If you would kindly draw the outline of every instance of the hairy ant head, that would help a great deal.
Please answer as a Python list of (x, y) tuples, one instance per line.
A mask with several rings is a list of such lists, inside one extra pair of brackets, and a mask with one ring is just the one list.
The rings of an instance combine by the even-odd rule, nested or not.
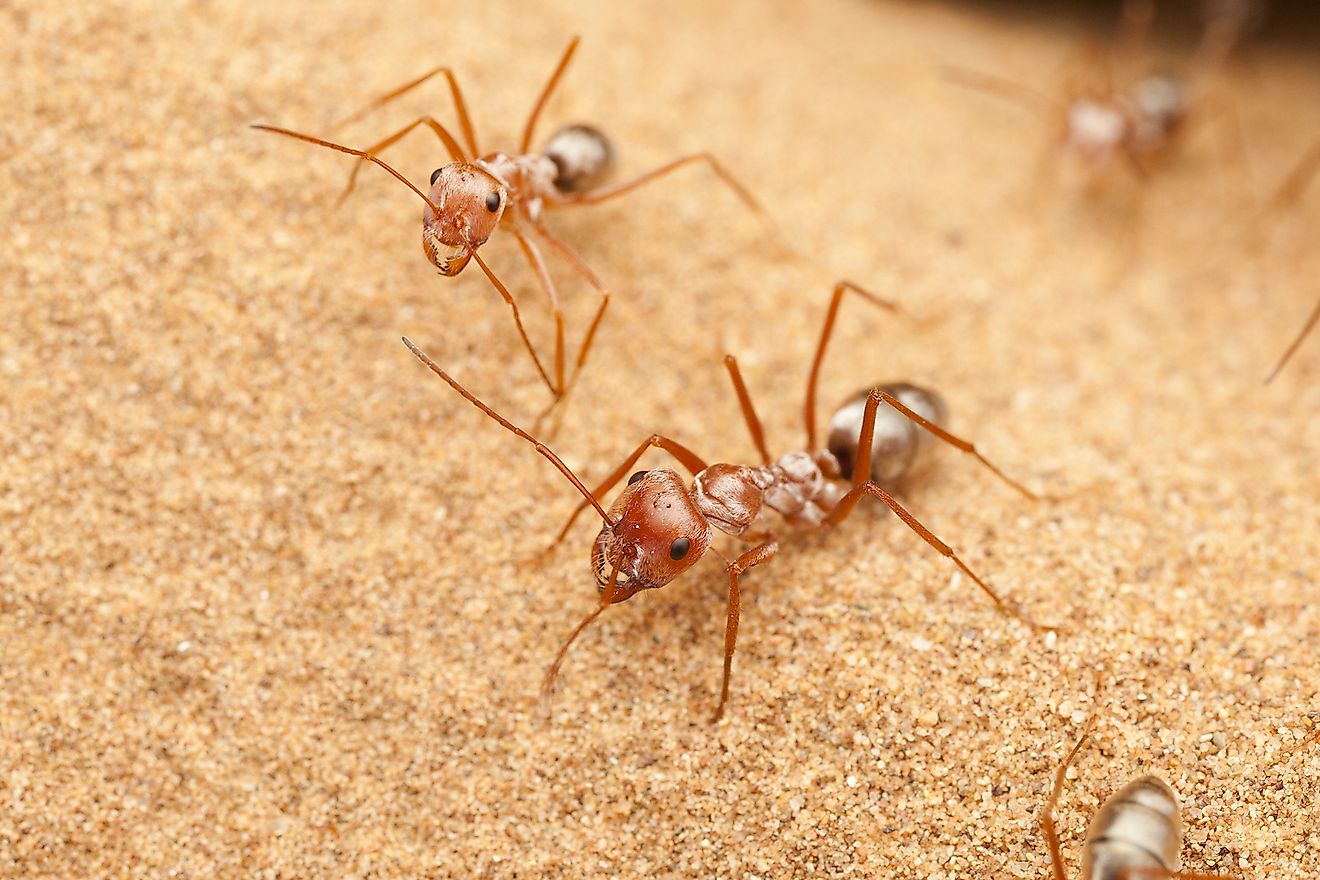
[(641, 590), (663, 587), (690, 567), (705, 553), (710, 541), (710, 526), (694, 503), (681, 477), (671, 470), (658, 469), (643, 472), (628, 484), (609, 510), (610, 521), (603, 526), (593, 546), (592, 563), (599, 589), (604, 592), (608, 587), (612, 572), (618, 568), (612, 602), (622, 602)]
[(508, 201), (507, 189), (503, 182), (479, 166), (468, 163), (456, 162), (437, 169), (432, 175), (428, 203), (423, 212), (423, 245), (427, 256), (443, 275), (452, 276), (460, 272), (474, 251), (487, 241), (498, 225)]

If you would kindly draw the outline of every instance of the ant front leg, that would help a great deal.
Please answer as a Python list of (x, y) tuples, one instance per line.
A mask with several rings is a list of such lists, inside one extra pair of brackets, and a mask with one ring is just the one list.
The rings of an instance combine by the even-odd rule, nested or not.
[[(1001, 613), (1014, 618), (1036, 631), (1059, 631), (1060, 627), (1039, 624), (1010, 606), (981, 578), (966, 565), (952, 548), (927, 528), (886, 491), (870, 480), (871, 461), (869, 455), (861, 455), (854, 471), (853, 486), (840, 500), (824, 521), (824, 525), (836, 525), (846, 519), (861, 498), (870, 495), (879, 499), (913, 531), (939, 553), (949, 559), (979, 587), (994, 603)], [(876, 389), (868, 395), (858, 449), (869, 450), (873, 439), (876, 409), (881, 400), (889, 396)], [(897, 402), (890, 399), (891, 405)]]
[(498, 278), (479, 255), (475, 249), (468, 252), (510, 308), (521, 339), (532, 360), (537, 371), (554, 398), (558, 398), (559, 394), (542, 364), (532, 344), (524, 326), (516, 302), (507, 288)]
[[(642, 441), (624, 461), (600, 483), (590, 495), (598, 504), (605, 496), (635, 465), (645, 451), (653, 447), (661, 449), (669, 454), (694, 476), (706, 468), (706, 463), (694, 453), (678, 442), (659, 434), (654, 434)], [(553, 551), (563, 540), (580, 514), (584, 511), (590, 502), (584, 500), (575, 509), (550, 545), (541, 554), (547, 554)]]
[(728, 566), (729, 584), (727, 607), (723, 674), (720, 700), (716, 711), (712, 719), (712, 723), (718, 722), (722, 717), (729, 695), (732, 661), (735, 649), (740, 619), (740, 576), (750, 568), (768, 561), (779, 551), (777, 541), (770, 540), (745, 552)]

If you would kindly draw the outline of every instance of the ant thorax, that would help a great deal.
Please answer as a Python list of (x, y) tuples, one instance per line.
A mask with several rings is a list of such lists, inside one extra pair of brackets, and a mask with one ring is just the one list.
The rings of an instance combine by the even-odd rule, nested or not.
[(477, 164), (493, 176), (504, 182), (508, 189), (511, 201), (532, 223), (539, 220), (544, 200), (557, 194), (555, 180), (559, 172), (558, 168), (550, 158), (539, 154), (510, 155), (505, 153), (493, 153), (478, 160)]
[(786, 454), (770, 464), (758, 467), (724, 464), (711, 465), (696, 475), (691, 495), (698, 509), (713, 526), (730, 535), (742, 536), (750, 530), (756, 534), (769, 530), (760, 527), (767, 511), (773, 511), (795, 526), (819, 526), (847, 490), (840, 482), (837, 462), (828, 451), (798, 451)]

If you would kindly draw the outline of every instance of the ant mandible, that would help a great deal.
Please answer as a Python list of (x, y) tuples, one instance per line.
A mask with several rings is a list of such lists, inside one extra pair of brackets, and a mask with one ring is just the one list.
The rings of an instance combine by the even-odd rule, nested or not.
[[(834, 526), (844, 520), (864, 496), (876, 497), (933, 548), (950, 560), (992, 600), (999, 610), (1036, 630), (1057, 631), (1058, 627), (1039, 625), (1010, 606), (952, 550), (871, 478), (873, 456), (859, 452), (872, 449), (878, 408), (884, 402), (935, 437), (974, 457), (1003, 480), (1032, 499), (1037, 496), (1001, 472), (965, 440), (952, 435), (881, 387), (870, 390), (851, 447), (851, 480), (846, 482), (848, 466), (839, 454), (816, 446), (815, 403), (819, 370), (844, 293), (851, 291), (880, 306), (892, 309), (896, 306), (846, 281), (836, 284), (809, 374), (805, 405), (806, 449), (772, 459), (765, 443), (765, 435), (733, 356), (724, 359), (747, 426), (761, 458), (761, 466), (706, 462), (679, 442), (656, 433), (645, 440), (592, 492), (553, 451), (480, 400), (407, 339), (403, 341), (416, 357), (468, 401), (549, 460), (585, 498), (553, 543), (558, 545), (581, 510), (592, 506), (603, 521), (590, 558), (601, 600), (562, 644), (543, 681), (543, 695), (548, 701), (566, 653), (579, 635), (606, 609), (645, 590), (662, 588), (697, 562), (709, 548), (714, 529), (755, 545), (727, 565), (728, 585), (723, 674), (720, 697), (714, 720), (719, 720), (728, 701), (732, 663), (740, 620), (740, 578), (748, 569), (772, 559), (780, 548), (766, 521), (771, 510), (798, 527)], [(646, 450), (654, 446), (666, 452), (694, 477), (690, 488), (679, 473), (667, 468), (635, 472), (608, 511), (601, 500), (630, 470)], [(838, 419), (831, 432), (837, 445)]]
[[(613, 150), (605, 136), (587, 125), (562, 127), (539, 153), (530, 151), (538, 119), (578, 47), (581, 38), (574, 36), (537, 99), (526, 122), (518, 152), (481, 154), (465, 100), (451, 68), (440, 66), (380, 98), (339, 124), (346, 124), (400, 96), (437, 75), (445, 76), (453, 96), (463, 140), (462, 145), (439, 121), (425, 115), (363, 151), (290, 130), (264, 124), (252, 126), (355, 156), (359, 158), (340, 197), (341, 202), (353, 189), (363, 162), (375, 163), (403, 183), (425, 202), (422, 219), (424, 252), (444, 277), (457, 276), (473, 259), (511, 309), (516, 327), (539, 375), (557, 402), (574, 380), (565, 380), (564, 324), (557, 289), (533, 235), (555, 251), (602, 296), (600, 304), (578, 350), (573, 377), (582, 369), (610, 297), (598, 277), (573, 250), (548, 231), (542, 220), (542, 211), (574, 205), (596, 204), (624, 194), (685, 165), (702, 161), (753, 210), (764, 217), (763, 208), (745, 187), (713, 156), (704, 152), (678, 158), (624, 182), (601, 187), (613, 165)], [(515, 299), (477, 252), (498, 228), (506, 228), (515, 236), (549, 301), (555, 327), (554, 377), (545, 369), (528, 336)], [(453, 161), (433, 171), (428, 192), (424, 192), (377, 155), (422, 125), (430, 129), (442, 143)]]

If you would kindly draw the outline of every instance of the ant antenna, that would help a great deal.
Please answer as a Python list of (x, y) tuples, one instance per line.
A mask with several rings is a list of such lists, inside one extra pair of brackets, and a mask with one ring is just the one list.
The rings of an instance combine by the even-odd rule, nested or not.
[(282, 128), (261, 124), (253, 124), (252, 128), (283, 135), (345, 153), (375, 163), (403, 183), (423, 200), (438, 217), (441, 213), (440, 208), (423, 192), (403, 175), (385, 162), (369, 152), (359, 150)]
[(457, 393), (507, 430), (534, 446), (535, 451), (550, 461), (596, 510), (606, 524), (610, 525), (614, 524), (605, 510), (567, 465), (550, 449), (534, 437), (505, 418), (470, 392), (456, 380), (451, 377), (409, 339), (405, 337), (401, 340), (417, 358), (434, 373), (452, 387)]

